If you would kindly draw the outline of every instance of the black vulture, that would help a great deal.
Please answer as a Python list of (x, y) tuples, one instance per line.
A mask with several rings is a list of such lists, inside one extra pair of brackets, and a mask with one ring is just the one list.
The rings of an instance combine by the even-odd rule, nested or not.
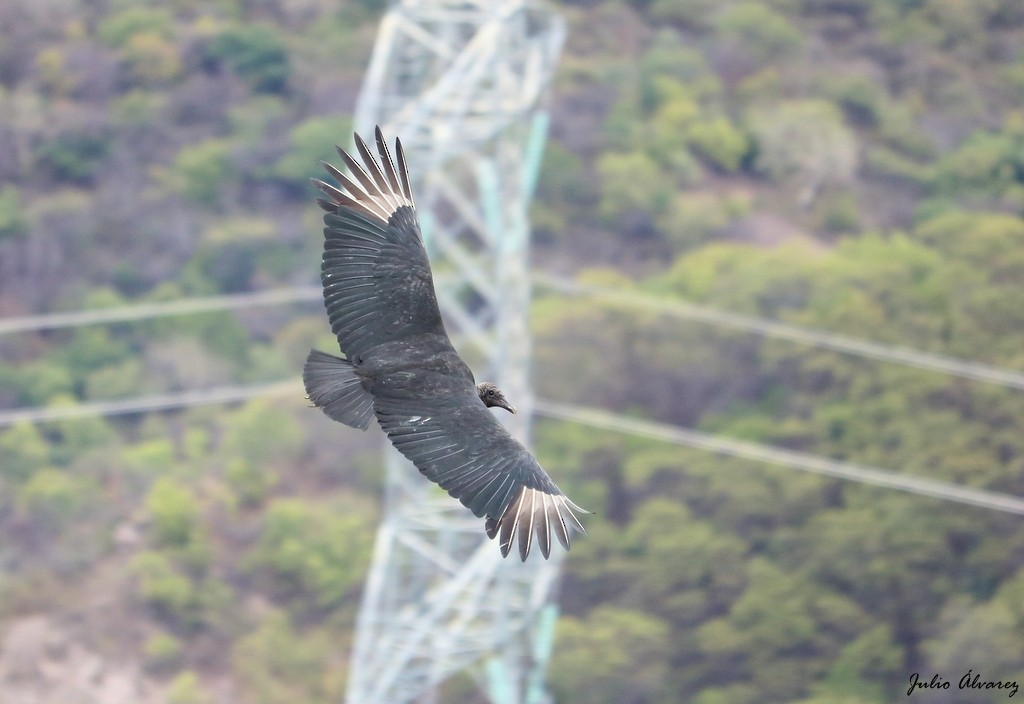
[(374, 416), (395, 447), (429, 479), (441, 486), (479, 517), (486, 517), (485, 530), (490, 539), (497, 535), (502, 556), (507, 556), (515, 536), (522, 561), (529, 555), (534, 534), (545, 558), (550, 555), (551, 533), (568, 550), (571, 530), (585, 531), (574, 511), (585, 513), (560, 491), (532, 455), (503, 427), (487, 408), (497, 407), (516, 412), (499, 388), (488, 381), (477, 385), (471, 371), (454, 349), (443, 325), (411, 191), (405, 156), (400, 141), (396, 140), (397, 170), (378, 126), (375, 135), (379, 161), (357, 134), (354, 141), (364, 166), (339, 147), (338, 151), (351, 176), (324, 162), (323, 167), (342, 186), (342, 190), (314, 178), (314, 183), (327, 196), (316, 201), (326, 211), (321, 276), (327, 313), (344, 358), (311, 349), (302, 375), (310, 402), (334, 420), (365, 431)]

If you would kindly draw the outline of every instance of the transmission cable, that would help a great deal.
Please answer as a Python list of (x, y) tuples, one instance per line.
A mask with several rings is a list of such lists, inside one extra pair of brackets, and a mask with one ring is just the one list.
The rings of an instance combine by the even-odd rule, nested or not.
[[(583, 284), (550, 274), (536, 273), (532, 277), (535, 284), (568, 295), (591, 297), (606, 304), (645, 309), (673, 317), (805, 344), (815, 347), (1017, 389), (1024, 390), (1024, 372), (896, 346), (883, 344), (763, 318), (724, 311), (712, 307), (675, 300), (664, 300), (651, 295), (622, 289)], [(318, 287), (293, 287), (250, 293), (187, 299), (163, 303), (144, 303), (105, 309), (7, 318), (0, 318), (0, 334), (146, 319), (156, 317), (186, 315), (224, 310), (232, 310), (320, 300), (323, 290)]]
[[(538, 399), (534, 406), (536, 414), (552, 419), (581, 424), (608, 431), (627, 434), (700, 450), (762, 462), (823, 475), (1002, 512), (1024, 515), (1024, 500), (1008, 494), (988, 491), (896, 473), (881, 469), (783, 449), (767, 445), (736, 440), (680, 427), (579, 406)], [(302, 385), (297, 379), (257, 385), (237, 386), (155, 395), (147, 397), (16, 411), (0, 412), (0, 427), (26, 422), (52, 422), (92, 416), (109, 416), (181, 409), (204, 405), (232, 403), (261, 398), (291, 396), (300, 397)]]
[(767, 319), (723, 311), (710, 307), (674, 300), (659, 299), (651, 295), (619, 289), (587, 285), (544, 274), (534, 274), (533, 281), (545, 287), (568, 295), (589, 296), (612, 304), (635, 308), (642, 308), (673, 317), (703, 322), (721, 327), (807, 344), (812, 346), (878, 360), (1024, 390), (1024, 373), (1012, 370), (897, 346), (887, 345)]
[(587, 425), (595, 428), (637, 436), (688, 447), (853, 481), (1020, 515), (1024, 515), (1024, 500), (1012, 495), (969, 488), (862, 465), (834, 460), (821, 456), (791, 451), (767, 445), (742, 441), (661, 423), (624, 416), (590, 408), (537, 400), (534, 411), (538, 414), (550, 418)]
[(0, 318), (0, 334), (46, 330), (87, 325), (142, 320), (160, 317), (179, 316), (228, 310), (234, 310), (320, 300), (323, 294), (322, 287), (294, 287), (273, 289), (257, 292), (181, 299), (173, 301), (135, 304), (90, 310), (16, 317)]
[(126, 415), (185, 408), (196, 406), (231, 403), (259, 398), (301, 394), (302, 381), (283, 381), (258, 385), (222, 387), (213, 389), (185, 391), (125, 399), (98, 401), (76, 404), (57, 404), (52, 406), (0, 411), (0, 427), (24, 423), (38, 423), (68, 420), (86, 417)]

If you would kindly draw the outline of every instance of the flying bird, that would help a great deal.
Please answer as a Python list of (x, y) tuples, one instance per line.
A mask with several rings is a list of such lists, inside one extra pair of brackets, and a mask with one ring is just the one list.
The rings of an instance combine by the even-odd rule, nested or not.
[(322, 165), (342, 188), (312, 179), (325, 197), (316, 200), (325, 213), (325, 242), (321, 273), (326, 311), (344, 358), (311, 349), (302, 376), (309, 400), (333, 420), (365, 430), (375, 418), (394, 446), (426, 476), (484, 520), (487, 537), (498, 537), (502, 556), (507, 556), (515, 538), (521, 560), (528, 556), (535, 535), (544, 558), (550, 555), (552, 534), (568, 550), (572, 531), (586, 532), (574, 512), (586, 513), (563, 494), (535, 459), (498, 421), (489, 408), (517, 411), (493, 382), (476, 383), (472, 372), (456, 352), (443, 325), (411, 190), (406, 160), (400, 141), (395, 142), (397, 169), (379, 127), (374, 132), (379, 160), (356, 133), (355, 144), (363, 165), (339, 147), (338, 152), (351, 176), (323, 161)]

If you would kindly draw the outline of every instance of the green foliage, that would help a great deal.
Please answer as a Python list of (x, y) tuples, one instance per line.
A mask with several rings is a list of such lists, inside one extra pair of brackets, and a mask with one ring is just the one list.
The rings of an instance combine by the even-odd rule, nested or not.
[(747, 684), (739, 683), (723, 686), (710, 686), (702, 689), (699, 694), (694, 700), (694, 704), (754, 704), (760, 701), (760, 696), (755, 687)]
[(881, 122), (878, 128), (879, 135), (884, 141), (885, 147), (918, 162), (933, 161), (938, 151), (934, 138), (918, 128), (918, 123), (921, 117), (919, 112), (921, 105), (914, 103), (905, 103), (891, 102), (881, 116)]
[(691, 28), (707, 28), (714, 13), (719, 7), (719, 3), (714, 0), (651, 0), (649, 9), (651, 17), (657, 21), (677, 23)]
[[(639, 452), (611, 439), (567, 431), (564, 426), (539, 434), (543, 456), (558, 459), (560, 475), (569, 476), (581, 465), (595, 487), (572, 492), (625, 528), (594, 528), (570, 568), (573, 594), (568, 603), (619, 603), (699, 634), (696, 650), (690, 641), (674, 645), (674, 655), (719, 684), (700, 689), (700, 701), (759, 701), (769, 692), (783, 702), (815, 695), (823, 702), (858, 696), (867, 701), (889, 701), (903, 679), (904, 655), (930, 633), (945, 595), (963, 587), (987, 599), (998, 582), (987, 539), (924, 501), (848, 486), (831, 487), (820, 479), (680, 450)], [(655, 407), (664, 394), (680, 416), (705, 386), (713, 389), (698, 422), (709, 430), (743, 438), (976, 483), (1001, 476), (1024, 455), (1022, 442), (1000, 434), (1001, 460), (981, 438), (994, 431), (971, 410), (992, 404), (934, 375), (808, 351), (783, 342), (758, 344), (748, 356), (722, 361), (742, 340), (703, 329), (693, 335), (660, 319), (579, 302), (558, 307), (547, 301), (536, 316), (539, 384), (553, 396), (602, 405)], [(1023, 309), (1009, 282), (1020, 281), (1024, 233), (1019, 216), (950, 211), (922, 223), (911, 235), (867, 235), (846, 239), (824, 252), (795, 246), (771, 249), (732, 245), (707, 246), (681, 259), (672, 273), (647, 284), (654, 292), (792, 320), (822, 329), (850, 331), (869, 339), (913, 340), (913, 346), (939, 349), (955, 340), (963, 357), (977, 358), (983, 347), (1011, 359), (1024, 325), (1011, 311)], [(952, 615), (929, 651), (929, 663), (948, 663), (959, 653), (976, 649), (982, 659), (996, 657), (980, 643), (989, 640), (1016, 662), (1019, 640), (1008, 637), (1015, 621), (999, 605)], [(658, 378), (639, 402), (626, 382), (638, 365)], [(956, 533), (977, 561), (967, 567), (942, 546)], [(714, 384), (724, 368), (753, 384), (728, 391)], [(679, 368), (700, 371), (687, 386), (673, 386)], [(986, 634), (973, 640), (969, 623), (976, 618)], [(958, 398), (953, 407), (933, 405), (938, 397)], [(776, 387), (752, 381), (767, 371)], [(1017, 396), (990, 389), (1004, 403)], [(997, 291), (981, 303), (980, 290)], [(958, 643), (942, 649), (952, 633)]]
[(337, 646), (324, 630), (298, 631), (284, 612), (270, 611), (257, 628), (239, 640), (232, 651), (232, 667), (243, 692), (258, 704), (289, 704), (300, 701), (312, 704), (325, 704), (342, 698), (342, 681), (331, 674), (338, 667), (329, 661)]
[(179, 619), (187, 623), (194, 622), (199, 605), (199, 597), (190, 578), (179, 570), (168, 556), (161, 552), (149, 551), (138, 554), (132, 561), (132, 570), (138, 578), (140, 596), (163, 615)]
[(143, 652), (150, 667), (156, 669), (173, 668), (180, 660), (183, 653), (183, 643), (180, 639), (169, 633), (162, 631), (151, 635), (143, 645)]
[(238, 217), (219, 221), (204, 232), (204, 246), (197, 252), (193, 265), (201, 267), (201, 273), (218, 284), (219, 288), (226, 291), (239, 290), (251, 283), (254, 278), (265, 286), (268, 280), (284, 278), (296, 267), (296, 249), (282, 241), (280, 226), (269, 218)]
[[(910, 33), (933, 44), (937, 48), (948, 50), (959, 44), (975, 44), (983, 41), (986, 26), (997, 14), (1002, 0), (980, 0), (974, 3), (962, 4), (952, 0), (924, 0), (923, 2), (903, 3), (893, 3), (894, 8), (887, 8), (891, 14), (887, 15), (880, 14), (878, 19), (887, 18), (894, 23), (892, 40)], [(876, 4), (876, 12), (882, 13), (884, 4)]]
[[(49, 423), (44, 426), (44, 430), (52, 444), (52, 460), (56, 465), (68, 466), (78, 459), (92, 452), (117, 446), (118, 437), (114, 429), (105, 418), (93, 416), (88, 416)], [(57, 407), (64, 405), (76, 405), (68, 398), (58, 397), (51, 405)]]
[[(664, 90), (666, 78), (674, 80), (687, 95), (691, 95), (700, 101), (706, 101), (720, 97), (723, 89), (720, 77), (714, 73), (704, 53), (698, 50), (679, 33), (670, 29), (660, 29), (642, 56), (640, 63), (641, 74), (640, 78), (642, 105), (648, 110), (657, 105), (659, 90)], [(673, 92), (676, 97), (682, 94), (677, 90)]]
[(851, 125), (867, 128), (876, 128), (881, 122), (884, 114), (889, 108), (889, 98), (882, 87), (868, 76), (860, 75), (853, 75), (844, 77), (829, 76), (822, 87), (841, 109)]
[(561, 234), (568, 228), (567, 214), (573, 211), (573, 205), (592, 204), (598, 200), (597, 185), (578, 156), (562, 148), (556, 143), (550, 143), (546, 149), (539, 177), (530, 218), (531, 227), (535, 237), (542, 237), (547, 234)]
[(142, 35), (149, 35), (168, 40), (173, 35), (174, 21), (169, 11), (163, 8), (136, 5), (127, 7), (107, 16), (98, 26), (97, 33), (101, 40), (113, 47), (119, 48), (124, 47), (135, 37)]
[(802, 41), (802, 34), (789, 20), (785, 15), (760, 2), (745, 2), (728, 8), (718, 15), (715, 21), (715, 29), (719, 40), (748, 52), (758, 62), (777, 60), (793, 53), (800, 48)]
[(270, 401), (255, 401), (247, 404), (235, 414), (224, 440), (224, 448), (230, 455), (254, 463), (270, 463), (286, 461), (298, 452), (302, 444), (302, 430), (288, 411), (280, 408)]
[(860, 209), (854, 196), (850, 192), (828, 194), (819, 205), (819, 210), (821, 214), (821, 228), (826, 232), (839, 234), (856, 232), (860, 230)]
[(0, 476), (6, 481), (21, 483), (28, 479), (37, 471), (48, 463), (50, 457), (49, 446), (36, 425), (29, 423), (20, 423), (0, 431)]
[[(643, 589), (651, 591), (650, 605), (671, 618), (684, 617), (672, 606), (672, 600), (677, 598), (681, 604), (711, 586), (715, 597), (720, 598), (742, 584), (745, 544), (731, 536), (719, 536), (711, 525), (693, 520), (686, 509), (677, 502), (663, 499), (652, 499), (639, 508), (624, 537), (628, 554), (644, 554), (645, 569), (650, 571), (645, 576)], [(665, 531), (667, 525), (675, 526), (674, 531)], [(674, 553), (675, 561), (669, 558)]]
[(38, 54), (35, 61), (35, 68), (38, 74), (38, 79), (47, 93), (51, 95), (60, 96), (66, 95), (72, 88), (73, 82), (68, 70), (68, 61), (64, 51), (59, 47), (49, 47)]
[(231, 146), (229, 141), (222, 139), (211, 139), (199, 143), (183, 147), (176, 156), (170, 170), (166, 176), (169, 185), (196, 203), (208, 206), (216, 205), (219, 201), (224, 184), (234, 177), (231, 160)]
[(727, 619), (759, 657), (769, 657), (776, 652), (791, 652), (812, 651), (822, 646), (822, 641), (834, 638), (823, 626), (843, 626), (849, 629), (858, 616), (854, 605), (839, 597), (821, 597), (801, 588), (800, 580), (765, 563), (756, 561), (749, 566), (750, 583), (746, 592), (735, 602)]
[(133, 78), (141, 85), (149, 86), (162, 84), (178, 78), (183, 68), (181, 59), (176, 45), (156, 33), (145, 32), (133, 35), (126, 44), (123, 50), (126, 64)]
[(694, 123), (687, 131), (687, 141), (691, 149), (704, 160), (724, 172), (733, 172), (739, 169), (747, 155), (749, 148), (747, 137), (726, 118), (720, 117), (712, 120)]
[(289, 151), (276, 162), (273, 169), (273, 176), (306, 187), (309, 177), (327, 178), (319, 164), (323, 161), (333, 162), (337, 160), (336, 144), (347, 144), (352, 128), (350, 119), (341, 116), (312, 117), (294, 127), (289, 136)]
[(585, 170), (582, 160), (576, 155), (553, 143), (546, 148), (543, 164), (539, 178), (538, 197), (554, 197), (560, 202), (577, 202), (584, 203), (591, 202), (595, 197), (594, 186)]
[(85, 382), (85, 396), (91, 400), (107, 399), (128, 397), (145, 388), (146, 374), (142, 361), (136, 357), (102, 367), (87, 374)]
[(75, 185), (87, 185), (92, 183), (102, 168), (109, 153), (112, 140), (111, 136), (102, 131), (90, 130), (64, 132), (39, 144), (35, 150), (35, 158), (38, 166), (54, 181)]
[[(659, 99), (660, 105), (651, 117), (651, 145), (654, 157), (675, 172), (680, 182), (688, 184), (698, 183), (700, 179), (699, 167), (687, 151), (689, 144), (688, 136), (694, 128), (700, 114), (700, 109), (696, 101), (684, 92), (674, 96)], [(671, 78), (656, 82), (662, 87), (667, 89), (666, 93), (678, 84)]]
[(204, 241), (184, 270), (183, 277), (186, 286), (198, 291), (206, 291), (212, 288), (213, 292), (234, 293), (249, 290), (256, 273), (273, 274), (273, 268), (268, 265), (280, 258), (286, 258), (287, 248), (276, 241), (277, 230), (274, 222), (264, 218), (234, 218), (219, 223), (206, 231)]
[(286, 87), (291, 71), (286, 45), (274, 29), (265, 25), (247, 25), (229, 29), (218, 35), (207, 48), (206, 57), (207, 62), (224, 62), (256, 92), (269, 93), (280, 93)]
[(654, 160), (641, 151), (618, 154), (606, 154), (599, 159), (597, 169), (601, 182), (601, 198), (599, 206), (600, 211), (605, 217), (618, 218), (634, 213), (658, 213), (667, 206), (671, 192), (667, 185), (663, 174)]
[[(740, 652), (745, 653), (746, 669), (753, 674), (748, 682), (761, 691), (771, 691), (781, 698), (794, 698), (804, 691), (804, 684), (849, 635), (843, 629), (852, 629), (864, 618), (850, 601), (836, 594), (820, 594), (798, 577), (786, 574), (765, 562), (755, 559), (749, 565), (750, 584), (725, 618), (707, 621), (697, 633), (700, 651), (706, 655), (714, 668), (725, 672)], [(744, 680), (739, 669), (730, 679)]]
[(124, 361), (131, 352), (131, 346), (126, 338), (113, 334), (109, 328), (90, 326), (77, 328), (66, 346), (57, 353), (56, 357), (76, 379), (82, 379), (91, 372), (104, 367)]
[(1009, 89), (1018, 100), (1024, 99), (1024, 60), (1019, 60), (1012, 64), (999, 67), (999, 74), (1003, 84)]
[(959, 278), (955, 303), (948, 315), (949, 337), (961, 349), (960, 354), (978, 358), (988, 358), (992, 355), (1016, 355), (1016, 347), (1020, 342), (1021, 318), (1018, 278), (1024, 271), (1024, 258), (1021, 254), (1021, 244), (1024, 240), (1024, 220), (1015, 216), (999, 213), (969, 213), (961, 211), (949, 211), (923, 222), (915, 232), (915, 237), (962, 264), (955, 274)]
[(139, 88), (126, 93), (111, 102), (110, 107), (111, 116), (115, 123), (138, 129), (148, 127), (162, 115), (167, 107), (167, 97), (159, 93), (155, 93)]
[(664, 623), (639, 611), (603, 606), (596, 609), (584, 619), (564, 617), (560, 620), (550, 675), (552, 690), (561, 698), (590, 702), (597, 704), (631, 701), (668, 702), (673, 700), (666, 696), (667, 664), (659, 655), (669, 647), (669, 631)]
[(897, 151), (883, 147), (879, 147), (868, 152), (866, 156), (866, 166), (873, 172), (881, 176), (897, 180), (901, 180), (915, 185), (922, 186), (929, 184), (934, 177), (934, 169), (930, 166), (908, 158)]
[(251, 402), (235, 414), (224, 438), (223, 450), (229, 458), (225, 472), (225, 480), (243, 503), (250, 505), (261, 503), (279, 482), (283, 467), (290, 469), (291, 461), (302, 446), (303, 434), (292, 415), (268, 402)]
[(195, 672), (188, 670), (178, 674), (171, 682), (167, 690), (167, 704), (213, 704), (215, 700), (202, 686)]
[(903, 665), (900, 649), (894, 639), (890, 627), (879, 625), (865, 632), (843, 648), (830, 667), (827, 675), (819, 688), (823, 699), (828, 701), (845, 700), (852, 697), (862, 697), (865, 702), (886, 701), (892, 683), (903, 680)]
[(0, 191), (0, 241), (9, 238), (20, 238), (27, 234), (30, 226), (30, 221), (23, 203), (23, 195), (20, 189), (12, 185), (6, 185)]
[(639, 143), (643, 130), (643, 108), (640, 103), (640, 99), (632, 90), (624, 89), (625, 94), (610, 108), (604, 119), (604, 131), (610, 147), (622, 151), (627, 150)]
[(174, 447), (168, 439), (161, 438), (153, 440), (136, 442), (124, 450), (122, 456), (126, 466), (149, 475), (158, 475), (172, 469), (176, 463)]
[(0, 384), (11, 398), (20, 405), (42, 405), (57, 399), (69, 396), (73, 391), (75, 382), (71, 371), (65, 366), (50, 360), (41, 360), (17, 365), (7, 365), (0, 363)]
[(1010, 132), (974, 132), (956, 149), (939, 160), (935, 170), (934, 188), (939, 195), (956, 194), (961, 198), (965, 196), (986, 196), (994, 199), (1001, 198), (1012, 203), (1019, 209), (1024, 208), (1024, 127)]
[(267, 508), (263, 530), (259, 540), (249, 557), (250, 564), (256, 569), (270, 575), (278, 586), (278, 592), (322, 608), (332, 608), (352, 592), (362, 578), (368, 560), (372, 536), (372, 516), (353, 499), (346, 500), (339, 506), (318, 505), (292, 499), (277, 499)]
[(704, 243), (720, 233), (731, 223), (748, 212), (749, 206), (742, 198), (722, 197), (702, 190), (678, 192), (662, 216), (657, 221), (659, 227), (680, 252)]
[(230, 622), (233, 617), (234, 594), (228, 585), (216, 578), (208, 575), (198, 576), (186, 566), (182, 565), (168, 551), (142, 551), (133, 558), (130, 568), (137, 580), (139, 595), (157, 617), (174, 629), (185, 634), (193, 634), (202, 630), (216, 629), (222, 632), (230, 630)]
[(60, 531), (82, 516), (99, 497), (95, 486), (89, 478), (75, 476), (53, 469), (44, 468), (36, 471), (18, 490), (18, 505), (35, 527), (50, 533)]
[[(248, 95), (246, 100), (233, 105), (227, 110), (228, 126), (238, 145), (258, 153), (269, 135), (277, 135), (282, 125), (288, 123), (292, 113), (284, 96), (276, 94), (265, 94), (257, 93)], [(261, 163), (254, 166), (253, 177), (266, 178), (272, 164)]]
[[(537, 261), (563, 271), (596, 264), (580, 281), (745, 314), (1015, 369), (1024, 369), (1024, 117), (1024, 63), (1017, 50), (1024, 12), (1013, 0), (628, 0), (564, 6), (571, 27), (549, 112), (552, 125), (532, 220)], [(905, 699), (907, 667), (947, 673), (969, 661), (1014, 674), (1024, 660), (1023, 531), (1007, 516), (544, 418), (535, 425), (538, 458), (573, 499), (595, 511), (566, 563), (552, 684), (562, 701), (871, 704)], [(77, 3), (56, 25), (29, 11), (0, 24), (0, 316), (16, 316), (251, 290), (315, 280), (321, 222), (305, 179), (348, 138), (345, 105), (366, 64), (384, 2), (114, 2)], [(0, 428), (0, 559), (3, 615), (54, 612), (80, 621), (80, 606), (127, 594), (128, 608), (88, 622), (90, 637), (129, 669), (141, 662), (177, 704), (210, 701), (213, 683), (229, 680), (245, 704), (338, 701), (372, 538), (381, 473), (369, 435), (319, 431), (297, 384), (294, 396), (267, 402)], [(1012, 390), (755, 335), (596, 298), (568, 298), (537, 287), (534, 303), (534, 381), (545, 397), (1015, 496), (1024, 494), (1024, 395)], [(0, 405), (6, 410), (281, 379), (296, 374), (311, 343), (335, 344), (319, 312), (289, 307), (205, 314), (3, 336)], [(471, 680), (443, 689), (441, 699), (471, 700)]]
[[(193, 318), (185, 331), (172, 329), (162, 337), (168, 347), (192, 358), (171, 357), (182, 369), (168, 370), (167, 377), (181, 384), (200, 376), (204, 361), (214, 367), (211, 371), (202, 373), (216, 379), (223, 379), (232, 365), (245, 365), (249, 360), (249, 352), (252, 342), (249, 333), (237, 316), (225, 312), (219, 313), (215, 312)], [(217, 290), (197, 283), (193, 295), (203, 295)], [(226, 369), (218, 365), (218, 361), (228, 362)], [(187, 336), (183, 339), (175, 339), (176, 336)]]
[(844, 125), (841, 113), (832, 103), (817, 100), (786, 101), (778, 105), (753, 110), (748, 119), (748, 126), (756, 141), (754, 166), (772, 179), (783, 180), (793, 179), (798, 183), (813, 190), (823, 184), (846, 184), (853, 179), (857, 163), (857, 144), (854, 134)]
[(1003, 213), (972, 213), (961, 211), (950, 211), (922, 223), (915, 231), (915, 239), (938, 249), (945, 254), (964, 258), (990, 276), (994, 282), (1003, 278), (1000, 274), (1004, 265), (1013, 266), (1015, 254), (1020, 246), (1024, 245), (1024, 218)]
[(179, 482), (169, 477), (165, 477), (158, 480), (153, 486), (146, 499), (145, 506), (151, 521), (151, 528), (155, 543), (159, 546), (168, 547), (184, 547), (195, 541), (201, 533), (201, 517), (199, 504), (193, 493)]
[(243, 504), (249, 506), (261, 504), (268, 497), (279, 481), (279, 477), (269, 468), (262, 464), (248, 461), (241, 458), (235, 458), (229, 462), (225, 470), (225, 478), (228, 484)]

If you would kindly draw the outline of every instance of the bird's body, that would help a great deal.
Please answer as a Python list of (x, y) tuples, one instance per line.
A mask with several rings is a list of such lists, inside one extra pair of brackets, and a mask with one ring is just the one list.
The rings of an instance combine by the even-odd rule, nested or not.
[(568, 550), (570, 530), (584, 531), (573, 511), (582, 511), (561, 492), (528, 451), (499, 424), (487, 407), (515, 410), (493, 383), (476, 384), (472, 373), (452, 345), (443, 325), (416, 215), (401, 144), (396, 141), (397, 170), (378, 127), (376, 134), (380, 163), (356, 134), (356, 145), (366, 169), (339, 148), (351, 178), (326, 163), (324, 167), (346, 190), (316, 182), (328, 199), (317, 200), (325, 212), (325, 247), (321, 274), (328, 317), (345, 359), (312, 350), (303, 374), (308, 397), (332, 419), (365, 430), (374, 416), (395, 446), (426, 476), (457, 498), (477, 516), (485, 517), (488, 536), (498, 535), (501, 553), (506, 556), (515, 536), (521, 559), (526, 560), (535, 534), (544, 557), (550, 555), (551, 533)]

